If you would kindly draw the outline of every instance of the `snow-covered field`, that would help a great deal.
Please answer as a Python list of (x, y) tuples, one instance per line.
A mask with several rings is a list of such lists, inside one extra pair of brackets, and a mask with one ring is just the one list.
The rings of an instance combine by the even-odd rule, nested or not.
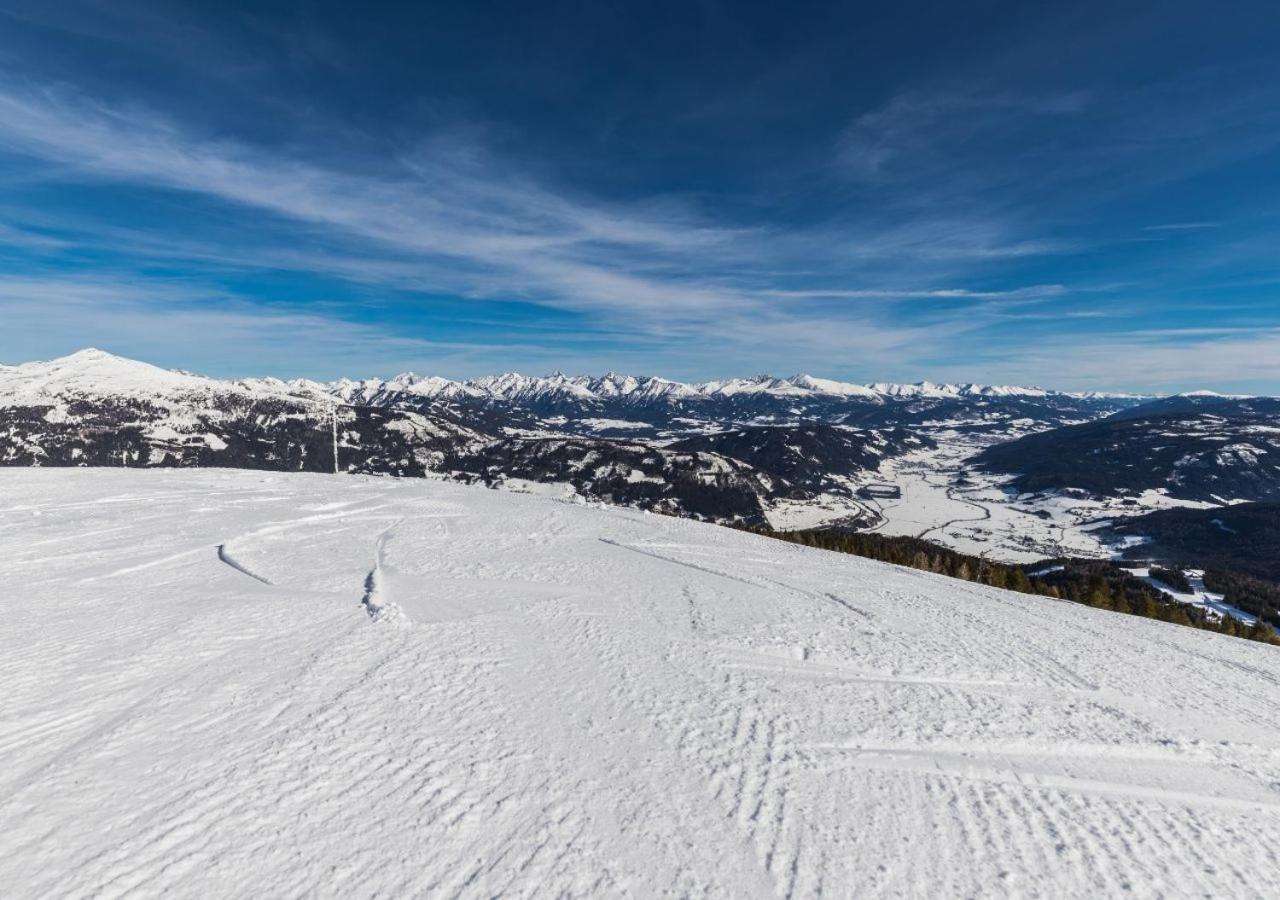
[(861, 501), (884, 520), (871, 529), (883, 534), (921, 537), (957, 551), (1004, 562), (1023, 563), (1063, 556), (1102, 558), (1116, 557), (1122, 546), (1103, 527), (1117, 519), (1175, 507), (1204, 508), (1212, 504), (1176, 500), (1159, 491), (1150, 490), (1132, 497), (1099, 499), (1065, 492), (1019, 495), (1008, 487), (1013, 477), (984, 472), (972, 467), (970, 459), (984, 444), (954, 435), (938, 434), (939, 448), (906, 454), (886, 462), (879, 480), (898, 485), (902, 492), (901, 498)]
[(692, 522), (427, 481), (234, 471), (0, 470), (0, 880), (5, 896), (415, 895), (1026, 896), (1276, 896), (1280, 891), (1280, 652), (1269, 646), (904, 570)]

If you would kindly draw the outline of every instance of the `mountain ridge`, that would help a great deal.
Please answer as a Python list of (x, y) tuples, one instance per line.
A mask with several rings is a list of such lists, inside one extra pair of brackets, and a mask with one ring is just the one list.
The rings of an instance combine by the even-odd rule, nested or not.
[(79, 370), (100, 379), (124, 380), (126, 371), (140, 379), (144, 371), (151, 374), (155, 384), (177, 389), (181, 378), (190, 389), (219, 385), (266, 393), (327, 394), (346, 403), (394, 393), (411, 393), (429, 399), (465, 396), (495, 399), (524, 399), (549, 393), (612, 399), (637, 395), (691, 399), (756, 394), (858, 398), (873, 400), (912, 398), (1001, 397), (1140, 398), (1150, 396), (1120, 392), (1071, 392), (1031, 386), (921, 381), (913, 383), (880, 382), (864, 384), (822, 378), (803, 373), (785, 377), (762, 374), (747, 378), (731, 378), (689, 383), (658, 376), (609, 372), (601, 376), (564, 374), (526, 375), (513, 371), (460, 380), (406, 371), (387, 378), (342, 378), (326, 381), (300, 378), (288, 379), (267, 376), (221, 379), (177, 369), (168, 369), (92, 347), (62, 357), (0, 366), (0, 390), (17, 377)]

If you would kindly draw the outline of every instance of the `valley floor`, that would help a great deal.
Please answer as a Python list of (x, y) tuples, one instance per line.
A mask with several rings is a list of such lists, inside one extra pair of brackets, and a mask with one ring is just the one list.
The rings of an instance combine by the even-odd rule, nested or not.
[(1117, 556), (1122, 545), (1104, 529), (1111, 521), (1178, 506), (1204, 507), (1210, 504), (1176, 500), (1161, 492), (1149, 491), (1133, 497), (1100, 499), (1058, 491), (1020, 496), (1010, 485), (1013, 477), (983, 472), (971, 463), (983, 443), (939, 435), (937, 449), (910, 453), (886, 461), (878, 479), (900, 488), (901, 498), (859, 501), (881, 520), (871, 530), (888, 535), (903, 535), (923, 538), (956, 551), (1007, 563), (1027, 563), (1054, 557), (1109, 558)]
[(1273, 896), (1280, 892), (1280, 655), (1274, 647), (962, 582), (677, 519), (427, 481), (246, 472), (0, 469), (0, 656), (0, 882), (9, 896), (392, 894), (396, 895), (1039, 896), (1160, 895)]

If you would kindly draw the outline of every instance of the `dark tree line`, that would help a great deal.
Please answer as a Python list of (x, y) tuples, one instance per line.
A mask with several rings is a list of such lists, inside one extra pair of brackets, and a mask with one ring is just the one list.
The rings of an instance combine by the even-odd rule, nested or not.
[(1205, 588), (1224, 595), (1225, 602), (1280, 628), (1280, 502), (1256, 502), (1204, 509), (1169, 509), (1122, 521), (1113, 527), (1118, 534), (1140, 534), (1152, 538), (1150, 543), (1133, 548), (1130, 555), (1161, 559), (1175, 568), (1205, 569)]
[(1189, 593), (1193, 590), (1190, 582), (1180, 570), (1157, 567), (1149, 568), (1150, 577), (1167, 585), (1174, 590), (1183, 593)]
[(1178, 508), (1162, 510), (1118, 521), (1112, 528), (1117, 534), (1140, 535), (1150, 539), (1150, 543), (1134, 547), (1127, 555), (1144, 558), (1159, 558), (1167, 563), (1188, 568), (1230, 570), (1258, 579), (1280, 583), (1280, 501), (1246, 503), (1203, 509)]
[(1208, 590), (1223, 594), (1225, 602), (1270, 624), (1274, 627), (1280, 627), (1280, 585), (1237, 572), (1221, 569), (1210, 569), (1205, 571), (1204, 584)]

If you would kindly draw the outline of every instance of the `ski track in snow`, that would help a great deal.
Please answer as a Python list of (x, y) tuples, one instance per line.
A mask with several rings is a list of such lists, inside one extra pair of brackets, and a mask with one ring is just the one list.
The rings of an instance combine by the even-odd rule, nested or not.
[(162, 895), (683, 896), (1274, 896), (1280, 893), (1280, 653), (1275, 648), (980, 586), (681, 520), (425, 481), (221, 471), (0, 470), (0, 678), (0, 884), (6, 897)]
[(364, 584), (364, 592), (361, 602), (369, 616), (375, 621), (390, 618), (403, 620), (404, 613), (388, 594), (385, 585), (384, 567), (385, 547), (396, 526), (405, 520), (402, 517), (378, 535), (375, 544), (373, 566), (366, 577)]
[[(254, 572), (234, 557), (228, 552), (225, 543), (217, 545), (217, 555), (219, 560), (235, 570), (265, 585), (272, 586), (272, 581)], [(156, 563), (144, 564), (149, 568)], [(167, 560), (160, 560), (161, 564)], [(112, 575), (119, 575), (118, 571)], [(131, 571), (137, 571), (136, 567)]]

